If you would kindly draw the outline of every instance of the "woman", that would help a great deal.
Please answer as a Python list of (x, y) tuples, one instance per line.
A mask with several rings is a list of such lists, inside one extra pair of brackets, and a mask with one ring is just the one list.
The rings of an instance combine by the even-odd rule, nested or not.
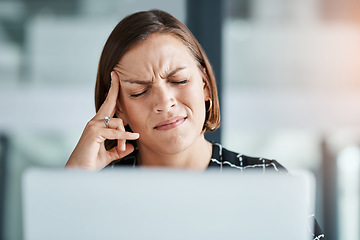
[[(67, 162), (66, 167), (79, 167), (92, 170), (98, 170), (108, 166), (147, 166), (166, 167), (190, 169), (202, 171), (209, 168), (218, 168), (220, 172), (225, 168), (243, 171), (250, 169), (268, 170), (286, 173), (285, 169), (276, 161), (259, 158), (253, 158), (226, 150), (220, 144), (208, 142), (204, 137), (205, 131), (212, 131), (220, 126), (220, 111), (215, 79), (211, 66), (201, 46), (186, 26), (169, 14), (159, 10), (152, 10), (136, 13), (125, 18), (117, 25), (109, 37), (104, 47), (99, 64), (95, 93), (95, 100), (97, 113), (87, 125), (75, 149)], [(321, 233), (317, 232), (314, 237), (322, 237)]]

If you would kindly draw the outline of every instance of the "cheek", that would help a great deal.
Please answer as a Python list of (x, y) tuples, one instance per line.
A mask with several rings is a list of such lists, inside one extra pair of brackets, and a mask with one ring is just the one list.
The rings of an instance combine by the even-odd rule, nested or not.
[(203, 90), (202, 85), (197, 84), (192, 86), (187, 90), (185, 94), (182, 94), (182, 96), (183, 100), (187, 103), (186, 105), (190, 106), (196, 113), (197, 114), (201, 116), (205, 114), (204, 112), (205, 110), (205, 102), (204, 98), (205, 98)]
[(144, 119), (145, 109), (143, 105), (135, 101), (130, 100), (125, 97), (124, 96), (125, 93), (121, 92), (120, 103), (122, 115), (123, 120), (128, 124), (129, 124), (132, 129), (135, 130), (135, 128), (138, 128), (139, 122)]
[(144, 119), (146, 119), (147, 107), (143, 105), (145, 104), (140, 104), (133, 102), (127, 102), (129, 103), (125, 103), (126, 115), (128, 123), (133, 130), (141, 128), (141, 123), (144, 123)]

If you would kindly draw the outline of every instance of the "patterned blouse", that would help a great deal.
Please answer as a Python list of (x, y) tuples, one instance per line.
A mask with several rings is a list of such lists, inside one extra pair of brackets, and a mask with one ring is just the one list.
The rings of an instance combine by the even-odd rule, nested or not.
[[(213, 143), (211, 161), (209, 162), (208, 169), (214, 169), (218, 168), (220, 172), (232, 170), (241, 172), (246, 171), (246, 172), (253, 171), (258, 170), (256, 171), (269, 172), (271, 171), (278, 172), (281, 174), (287, 174), (288, 172), (285, 168), (276, 161), (263, 158), (250, 157), (242, 154), (233, 152), (223, 148), (221, 144), (217, 143)], [(139, 165), (136, 158), (137, 149), (134, 152), (123, 158), (115, 161), (111, 163), (108, 167), (112, 168), (120, 166), (131, 166), (135, 167)], [(314, 225), (313, 240), (324, 240), (325, 236), (323, 232), (315, 219), (314, 220)], [(308, 217), (314, 218), (313, 214)]]

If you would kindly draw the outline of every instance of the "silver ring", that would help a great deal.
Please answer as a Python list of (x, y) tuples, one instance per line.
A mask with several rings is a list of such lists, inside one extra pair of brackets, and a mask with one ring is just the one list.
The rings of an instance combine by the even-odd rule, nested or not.
[(104, 119), (105, 125), (107, 129), (109, 126), (109, 124), (110, 118), (106, 116)]

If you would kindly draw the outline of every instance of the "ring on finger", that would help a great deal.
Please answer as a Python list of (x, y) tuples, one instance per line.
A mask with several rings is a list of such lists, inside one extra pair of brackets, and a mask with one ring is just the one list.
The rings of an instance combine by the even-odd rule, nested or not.
[(104, 119), (105, 125), (107, 129), (109, 127), (109, 123), (110, 119), (107, 115)]

